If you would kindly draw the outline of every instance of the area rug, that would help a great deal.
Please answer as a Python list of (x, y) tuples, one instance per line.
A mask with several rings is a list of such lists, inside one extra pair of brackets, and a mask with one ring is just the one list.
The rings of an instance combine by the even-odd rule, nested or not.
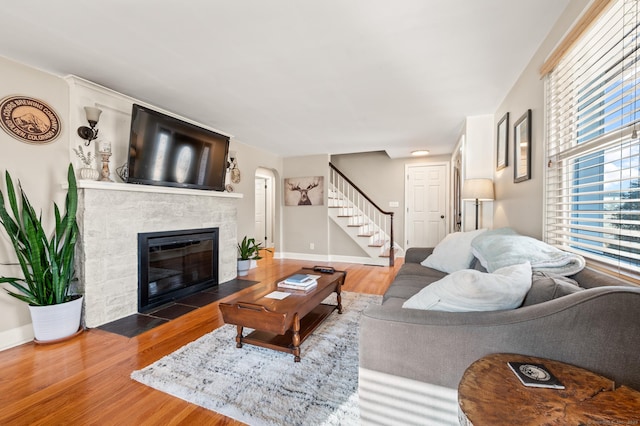
[[(241, 349), (235, 347), (236, 326), (226, 325), (177, 350), (145, 368), (131, 373), (133, 379), (161, 391), (251, 425), (355, 425), (359, 424), (359, 414), (357, 388), (358, 382), (358, 340), (360, 317), (368, 305), (381, 303), (381, 297), (347, 292), (342, 292), (343, 315), (334, 311), (320, 327), (313, 332), (301, 346), (301, 362), (295, 364), (293, 355), (245, 344)], [(335, 294), (324, 302), (335, 304)]]

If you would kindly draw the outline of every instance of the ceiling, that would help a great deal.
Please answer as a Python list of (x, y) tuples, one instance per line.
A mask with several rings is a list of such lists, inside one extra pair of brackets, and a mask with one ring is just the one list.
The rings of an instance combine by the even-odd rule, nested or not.
[(393, 158), (408, 156), (411, 150), (428, 149), (434, 155), (450, 153), (456, 143), (466, 116), (494, 113), (570, 0), (561, 0), (201, 0), (179, 1), (161, 0), (24, 0), (3, 3), (0, 19), (0, 55), (58, 75), (73, 74), (230, 134), (237, 140), (285, 157), (304, 155), (385, 151)]

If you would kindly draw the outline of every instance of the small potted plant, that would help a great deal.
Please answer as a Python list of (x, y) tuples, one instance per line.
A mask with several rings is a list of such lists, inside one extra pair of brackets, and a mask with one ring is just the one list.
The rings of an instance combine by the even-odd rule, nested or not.
[(76, 217), (78, 200), (76, 179), (72, 165), (68, 165), (68, 191), (66, 196), (64, 216), (54, 202), (55, 228), (48, 238), (43, 228), (41, 216), (37, 214), (20, 185), (15, 189), (10, 173), (6, 172), (6, 187), (9, 209), (5, 208), (4, 193), (0, 189), (0, 222), (9, 237), (22, 272), (23, 277), (0, 277), (0, 284), (7, 283), (18, 291), (6, 290), (8, 294), (29, 304), (35, 338), (37, 342), (48, 342), (60, 340), (71, 336), (82, 330), (80, 326), (82, 306), (82, 295), (72, 294), (71, 288), (72, 282), (75, 278), (75, 248), (79, 232)]
[[(237, 244), (239, 258), (237, 260), (238, 276), (247, 276), (252, 260), (257, 260), (261, 259), (260, 252), (262, 243), (257, 243), (254, 238), (248, 238), (246, 235), (241, 242)], [(271, 249), (264, 249), (271, 252)]]
[(78, 145), (78, 147), (73, 149), (76, 155), (81, 161), (83, 166), (79, 171), (80, 178), (86, 180), (97, 180), (100, 175), (99, 171), (93, 167), (93, 163), (95, 158), (92, 152), (85, 153), (81, 145)]

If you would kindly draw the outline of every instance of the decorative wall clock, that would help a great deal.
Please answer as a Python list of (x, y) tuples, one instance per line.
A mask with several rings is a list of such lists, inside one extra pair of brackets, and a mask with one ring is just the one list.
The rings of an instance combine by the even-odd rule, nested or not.
[(51, 142), (57, 138), (61, 131), (61, 123), (58, 114), (49, 105), (42, 101), (34, 98), (23, 96), (8, 96), (0, 101), (0, 126), (7, 133), (20, 141), (32, 144), (46, 144)]

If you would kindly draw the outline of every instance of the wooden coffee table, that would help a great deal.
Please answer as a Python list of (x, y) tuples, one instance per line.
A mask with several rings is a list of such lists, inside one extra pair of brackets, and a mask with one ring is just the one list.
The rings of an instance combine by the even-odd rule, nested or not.
[[(266, 285), (255, 292), (247, 295), (242, 295), (226, 303), (220, 303), (219, 306), (225, 323), (237, 325), (236, 347), (241, 348), (244, 343), (250, 344), (293, 354), (295, 363), (300, 361), (300, 344), (336, 309), (342, 314), (341, 295), (341, 287), (344, 283), (347, 273), (339, 270), (334, 273), (316, 273), (311, 269), (303, 269), (294, 273), (321, 275), (315, 288), (306, 292), (297, 290), (283, 289), (277, 287), (277, 283), (294, 274), (288, 275), (273, 283)], [(281, 300), (264, 297), (274, 291), (279, 291), (289, 293), (287, 297)], [(332, 305), (320, 303), (335, 291), (337, 295), (337, 305)], [(243, 336), (244, 327), (255, 329), (249, 335)]]

